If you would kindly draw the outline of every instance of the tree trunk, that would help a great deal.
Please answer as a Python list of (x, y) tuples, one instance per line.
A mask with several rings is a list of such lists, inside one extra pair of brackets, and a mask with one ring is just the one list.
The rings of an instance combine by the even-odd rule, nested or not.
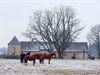
[(58, 53), (58, 58), (61, 59), (63, 59), (63, 56), (61, 52)]

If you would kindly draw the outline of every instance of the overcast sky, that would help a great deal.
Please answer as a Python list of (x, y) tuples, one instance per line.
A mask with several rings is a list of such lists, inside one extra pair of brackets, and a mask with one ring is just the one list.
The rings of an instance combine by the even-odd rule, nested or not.
[(17, 37), (19, 41), (27, 40), (27, 38), (23, 37), (22, 32), (25, 32), (26, 28), (27, 29), (29, 21), (29, 16), (31, 16), (34, 11), (38, 10), (51, 9), (55, 7), (64, 6), (70, 6), (74, 8), (75, 8), (75, 9), (77, 13), (77, 15), (81, 22), (80, 25), (85, 27), (85, 28), (80, 35), (78, 39), (78, 41), (87, 41), (86, 37), (91, 27), (97, 24), (100, 24), (100, 0), (0, 0), (0, 47), (7, 47), (8, 42), (12, 39), (14, 35)]

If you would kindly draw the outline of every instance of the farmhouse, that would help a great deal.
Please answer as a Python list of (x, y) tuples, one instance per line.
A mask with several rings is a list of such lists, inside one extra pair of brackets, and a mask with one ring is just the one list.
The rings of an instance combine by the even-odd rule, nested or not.
[[(43, 47), (37, 42), (23, 41), (18, 41), (18, 39), (14, 36), (12, 40), (8, 43), (8, 55), (20, 55), (20, 52), (24, 52), (39, 53), (47, 53), (49, 52), (45, 51)], [(87, 59), (88, 57), (88, 52), (89, 54), (87, 42), (73, 42), (63, 53), (65, 59), (71, 59), (73, 56), (74, 54), (76, 58), (79, 59)], [(54, 49), (56, 48), (52, 49), (55, 51), (57, 56), (58, 56), (57, 51)], [(43, 41), (42, 43), (44, 43)]]

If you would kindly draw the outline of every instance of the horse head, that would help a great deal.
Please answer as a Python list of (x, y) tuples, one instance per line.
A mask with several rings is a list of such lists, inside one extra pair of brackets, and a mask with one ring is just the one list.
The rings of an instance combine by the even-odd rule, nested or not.
[(50, 55), (56, 57), (56, 53), (54, 52), (53, 52), (49, 54), (52, 54)]

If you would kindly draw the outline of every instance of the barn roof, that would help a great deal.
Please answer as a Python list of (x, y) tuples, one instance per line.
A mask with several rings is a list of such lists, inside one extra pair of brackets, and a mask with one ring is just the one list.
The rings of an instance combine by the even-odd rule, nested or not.
[(10, 45), (20, 45), (20, 43), (18, 39), (17, 39), (15, 35), (12, 40), (7, 44)]
[(75, 42), (71, 43), (71, 45), (65, 50), (68, 51), (66, 50), (74, 51), (72, 50), (76, 51), (79, 51), (88, 50), (88, 47), (87, 42)]
[(33, 47), (32, 43), (28, 41), (24, 41), (20, 42), (21, 44), (21, 50), (27, 50), (25, 49), (29, 50)]
[[(22, 42), (21, 43), (21, 50), (24, 51), (22, 50), (27, 51), (35, 51), (33, 50), (38, 51), (40, 50), (38, 49), (43, 49), (43, 47), (37, 42), (32, 42), (26, 41), (28, 42), (24, 41)], [(64, 51), (83, 51), (83, 50), (87, 51), (88, 49), (88, 47), (87, 42), (74, 42)], [(44, 44), (44, 42), (41, 43)], [(55, 50), (55, 49), (54, 48), (54, 50)]]

